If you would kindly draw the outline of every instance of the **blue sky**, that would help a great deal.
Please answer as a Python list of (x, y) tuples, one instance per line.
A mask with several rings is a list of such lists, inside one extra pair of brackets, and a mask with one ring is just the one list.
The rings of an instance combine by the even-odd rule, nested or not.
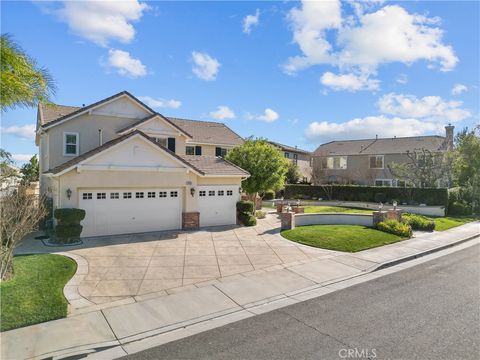
[[(1, 2), (2, 33), (8, 33), (41, 65), (47, 67), (55, 79), (58, 89), (53, 101), (65, 105), (89, 104), (123, 90), (128, 90), (164, 115), (224, 122), (243, 137), (252, 135), (311, 150), (326, 141), (381, 136), (405, 136), (443, 134), (443, 126), (450, 122), (458, 129), (479, 124), (479, 23), (480, 5), (479, 1), (339, 2), (152, 2), (130, 1), (126, 2)], [(37, 152), (33, 139), (36, 109), (16, 109), (2, 113), (2, 145), (20, 161)]]

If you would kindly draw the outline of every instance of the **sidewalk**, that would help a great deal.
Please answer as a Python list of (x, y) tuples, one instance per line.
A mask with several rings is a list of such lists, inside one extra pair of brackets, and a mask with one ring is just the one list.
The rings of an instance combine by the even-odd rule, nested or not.
[(398, 243), (351, 254), (342, 254), (305, 263), (297, 262), (284, 267), (273, 267), (244, 274), (227, 277), (173, 294), (152, 299), (89, 312), (54, 321), (9, 331), (1, 334), (1, 359), (19, 359), (73, 356), (120, 345), (124, 349), (116, 347), (99, 355), (111, 358), (140, 350), (143, 345), (137, 341), (160, 334), (175, 338), (175, 330), (196, 324), (202, 331), (311, 298), (333, 291), (325, 286), (347, 279), (362, 275), (380, 268), (409, 259), (480, 236), (480, 222), (475, 222), (446, 231), (419, 235), (415, 238)]

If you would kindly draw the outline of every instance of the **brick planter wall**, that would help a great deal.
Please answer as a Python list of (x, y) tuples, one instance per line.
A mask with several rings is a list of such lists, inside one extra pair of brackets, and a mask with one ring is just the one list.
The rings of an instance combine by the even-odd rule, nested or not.
[(193, 229), (198, 229), (199, 227), (199, 221), (200, 213), (198, 212), (183, 212), (182, 215), (182, 229), (186, 230)]
[(302, 207), (298, 207), (294, 206), (296, 207), (292, 207), (292, 211), (296, 214), (303, 214), (304, 212), (304, 208)]
[(284, 212), (280, 214), (281, 220), (281, 229), (283, 230), (287, 230), (294, 229), (295, 227), (295, 213), (291, 212)]
[(393, 219), (399, 221), (401, 221), (402, 210), (400, 209), (390, 209), (386, 211), (374, 211), (373, 214), (373, 224), (375, 225), (380, 222), (384, 221), (388, 219)]

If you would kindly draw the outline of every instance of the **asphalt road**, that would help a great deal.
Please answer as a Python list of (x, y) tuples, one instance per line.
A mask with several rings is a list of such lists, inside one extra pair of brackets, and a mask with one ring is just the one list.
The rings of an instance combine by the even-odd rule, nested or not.
[(166, 359), (349, 359), (480, 359), (480, 244), (399, 272), (317, 298), (160, 346), (122, 358), (131, 360)]

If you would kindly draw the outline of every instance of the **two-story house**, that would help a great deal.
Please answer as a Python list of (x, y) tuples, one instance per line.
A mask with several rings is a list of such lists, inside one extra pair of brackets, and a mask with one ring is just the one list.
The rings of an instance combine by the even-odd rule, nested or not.
[(453, 147), (453, 138), (454, 126), (448, 125), (446, 129), (446, 136), (427, 136), (380, 138), (353, 140), (334, 141), (320, 145), (314, 152), (314, 184), (329, 182), (346, 183), (353, 183), (361, 185), (388, 186), (406, 186), (405, 181), (394, 177), (387, 166), (392, 163), (400, 163), (410, 161), (406, 154), (424, 149), (432, 153), (442, 153)]
[(223, 124), (219, 123), (169, 118), (153, 110), (129, 93), (125, 91), (87, 106), (77, 107), (54, 105), (38, 105), (36, 143), (39, 147), (40, 179), (40, 192), (53, 199), (54, 208), (80, 208), (86, 210), (82, 236), (92, 236), (223, 225), (236, 223), (236, 203), (239, 199), (242, 180), (250, 176), (247, 172), (223, 159), (228, 150), (243, 143), (243, 139)]
[(285, 157), (298, 166), (299, 171), (301, 175), (301, 181), (306, 182), (310, 182), (312, 178), (313, 153), (294, 147), (286, 145), (271, 141), (269, 143), (279, 148), (283, 152)]

